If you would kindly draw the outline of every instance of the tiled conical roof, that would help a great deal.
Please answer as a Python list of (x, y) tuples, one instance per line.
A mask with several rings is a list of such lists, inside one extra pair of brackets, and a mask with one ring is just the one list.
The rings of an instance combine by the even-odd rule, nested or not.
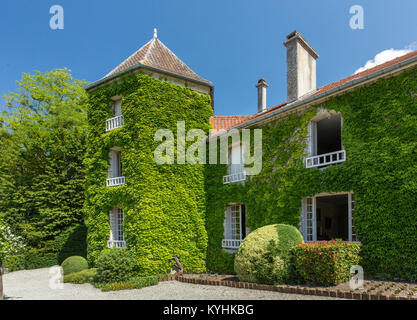
[(151, 40), (139, 49), (104, 77), (108, 77), (134, 66), (140, 64), (146, 65), (157, 69), (192, 79), (204, 82), (211, 84), (211, 82), (199, 76), (193, 71), (159, 40), (155, 35)]

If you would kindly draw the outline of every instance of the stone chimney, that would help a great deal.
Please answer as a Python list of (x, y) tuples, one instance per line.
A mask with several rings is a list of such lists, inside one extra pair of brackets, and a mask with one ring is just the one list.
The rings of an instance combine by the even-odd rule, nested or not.
[(260, 78), (262, 79), (259, 79), (257, 84), (256, 87), (258, 90), (258, 113), (262, 112), (266, 110), (266, 89), (268, 86), (264, 78)]
[(319, 57), (315, 50), (312, 48), (298, 31), (294, 31), (286, 37), (287, 39), (284, 43), (287, 49), (287, 102), (292, 102), (297, 100), (301, 97), (315, 90), (316, 88), (316, 59)]

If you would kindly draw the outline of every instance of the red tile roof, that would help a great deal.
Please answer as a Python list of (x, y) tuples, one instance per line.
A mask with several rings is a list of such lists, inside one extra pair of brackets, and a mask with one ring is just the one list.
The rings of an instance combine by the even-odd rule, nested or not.
[(105, 76), (105, 78), (125, 70), (138, 64), (142, 64), (161, 70), (166, 71), (192, 79), (212, 84), (209, 81), (199, 76), (193, 71), (183, 62), (156, 37), (155, 37), (130, 56)]
[(248, 117), (239, 123), (236, 123), (233, 127), (223, 128), (224, 130), (228, 130), (238, 125), (243, 124), (280, 109), (284, 109), (295, 102), (299, 102), (308, 98), (310, 98), (329, 91), (336, 88), (341, 86), (353, 80), (359, 79), (375, 73), (379, 71), (388, 67), (393, 66), (400, 63), (417, 56), (417, 50), (414, 51), (379, 65), (356, 74), (350, 76), (330, 84), (319, 87), (315, 93), (302, 98), (289, 104), (286, 102), (280, 104), (272, 107), (261, 113), (257, 113), (251, 116), (239, 116), (242, 117)]
[(213, 129), (213, 134), (215, 134), (219, 132), (224, 130), (228, 130), (237, 125), (251, 118), (251, 116), (241, 115), (233, 115), (231, 116), (212, 116), (210, 119)]

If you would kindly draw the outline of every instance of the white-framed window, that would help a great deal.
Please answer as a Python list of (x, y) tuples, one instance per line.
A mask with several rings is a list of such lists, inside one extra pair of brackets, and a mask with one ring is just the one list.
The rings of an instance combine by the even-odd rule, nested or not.
[(357, 237), (354, 230), (353, 217), (354, 207), (353, 192), (347, 193), (319, 194), (313, 197), (307, 197), (302, 200), (301, 224), (300, 228), (305, 241), (317, 241), (337, 239), (341, 239), (345, 241), (358, 241)]
[(240, 244), (249, 232), (249, 230), (246, 226), (246, 210), (245, 205), (241, 204), (231, 204), (226, 207), (225, 213), (224, 228), (224, 238), (222, 242), (222, 248), (228, 249), (232, 251), (237, 250)]
[(106, 131), (110, 131), (114, 129), (122, 127), (124, 123), (124, 118), (122, 114), (122, 102), (121, 98), (117, 98), (117, 99), (113, 101), (112, 107), (113, 117), (110, 117), (112, 118), (106, 120)]
[(244, 145), (240, 144), (234, 144), (229, 147), (228, 154), (228, 158), (227, 175), (223, 177), (223, 183), (226, 184), (243, 181), (247, 180), (246, 179), (246, 172), (245, 174), (243, 155), (245, 151)]
[(109, 155), (109, 164), (108, 171), (107, 186), (116, 186), (120, 185), (125, 184), (125, 178), (122, 173), (121, 149), (122, 148), (116, 147), (115, 147), (110, 150)]
[(122, 100), (120, 99), (117, 100), (113, 102), (112, 111), (113, 109), (114, 115), (115, 117), (123, 115), (122, 114)]
[(329, 165), (340, 163), (346, 161), (346, 153), (343, 146), (341, 136), (343, 119), (340, 113), (332, 112), (325, 110), (320, 110), (317, 116), (311, 120), (308, 126), (308, 140), (306, 153), (309, 155), (305, 160), (306, 166), (308, 168), (323, 168)]
[(118, 207), (116, 207), (109, 213), (110, 231), (110, 238), (108, 242), (108, 247), (111, 248), (115, 247), (118, 248), (126, 247), (125, 237), (124, 235), (123, 226), (124, 214), (122, 209)]

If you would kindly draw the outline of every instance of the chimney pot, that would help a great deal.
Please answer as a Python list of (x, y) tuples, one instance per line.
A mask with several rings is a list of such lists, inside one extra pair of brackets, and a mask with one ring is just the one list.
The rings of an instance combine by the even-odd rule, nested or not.
[(258, 82), (255, 87), (258, 89), (258, 113), (262, 112), (266, 110), (266, 89), (268, 86), (264, 78), (260, 78), (258, 81)]

